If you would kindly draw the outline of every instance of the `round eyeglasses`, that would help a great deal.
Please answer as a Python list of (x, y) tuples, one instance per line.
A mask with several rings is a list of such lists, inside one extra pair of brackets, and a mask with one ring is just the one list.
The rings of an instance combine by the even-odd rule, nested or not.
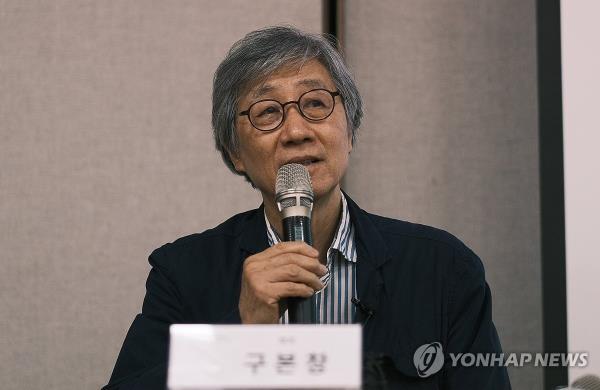
[(260, 100), (250, 105), (248, 109), (239, 113), (240, 116), (248, 116), (250, 122), (257, 130), (264, 131), (272, 131), (278, 128), (282, 124), (285, 119), (285, 106), (289, 104), (296, 104), (301, 115), (306, 119), (310, 121), (320, 121), (325, 119), (331, 115), (335, 107), (335, 97), (340, 95), (338, 91), (333, 92), (325, 89), (314, 89), (304, 93), (299, 97), (297, 101), (289, 101), (284, 103), (271, 99)]

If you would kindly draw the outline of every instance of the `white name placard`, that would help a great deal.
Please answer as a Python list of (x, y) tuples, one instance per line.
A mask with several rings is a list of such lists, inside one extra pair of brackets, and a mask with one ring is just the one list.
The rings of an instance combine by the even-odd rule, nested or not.
[(169, 390), (268, 388), (322, 389), (331, 388), (359, 389), (361, 385), (362, 361), (360, 325), (171, 325), (170, 330), (170, 345), (168, 375), (168, 386)]

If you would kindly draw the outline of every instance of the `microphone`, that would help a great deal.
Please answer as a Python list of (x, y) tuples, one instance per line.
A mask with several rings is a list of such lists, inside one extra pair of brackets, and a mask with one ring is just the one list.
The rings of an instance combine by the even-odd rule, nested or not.
[[(290, 163), (282, 166), (278, 171), (276, 181), (275, 195), (278, 208), (282, 215), (284, 241), (303, 241), (312, 246), (312, 238), (310, 221), (314, 197), (309, 173), (305, 166), (295, 163)], [(314, 297), (309, 298), (287, 298), (289, 322), (293, 324), (311, 324), (316, 323), (316, 316), (313, 303)]]
[(375, 313), (375, 311), (365, 304), (359, 299), (355, 297), (353, 297), (352, 299), (351, 297), (351, 302), (360, 310), (364, 317), (363, 324), (365, 326)]

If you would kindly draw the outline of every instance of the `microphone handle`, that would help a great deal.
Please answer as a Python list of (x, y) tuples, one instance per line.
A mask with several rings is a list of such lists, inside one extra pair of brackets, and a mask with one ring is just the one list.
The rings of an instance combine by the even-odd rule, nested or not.
[(291, 216), (283, 219), (283, 241), (305, 241), (308, 245), (312, 245), (312, 236), (311, 231), (310, 218), (303, 216)]
[[(289, 323), (294, 324), (312, 324), (316, 323), (316, 317), (314, 301), (314, 296), (310, 298), (288, 298), (287, 300)], [(292, 216), (283, 219), (283, 241), (303, 241), (312, 246), (312, 238), (310, 222), (310, 218), (303, 216)]]

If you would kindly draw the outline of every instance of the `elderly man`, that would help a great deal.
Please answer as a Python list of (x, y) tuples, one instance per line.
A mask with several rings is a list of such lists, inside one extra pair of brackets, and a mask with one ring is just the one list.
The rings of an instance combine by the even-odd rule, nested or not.
[[(340, 187), (362, 117), (361, 96), (341, 56), (325, 38), (287, 27), (277, 27), (254, 31), (235, 44), (217, 70), (214, 79), (212, 120), (216, 145), (229, 169), (243, 176), (262, 194), (263, 205), (257, 209), (239, 214), (211, 230), (179, 239), (154, 251), (149, 260), (152, 265), (142, 312), (136, 317), (128, 333), (107, 389), (141, 389), (164, 388), (165, 381), (169, 324), (178, 323), (288, 323), (287, 311), (282, 303), (289, 297), (313, 297), (317, 323), (363, 323), (364, 354), (378, 362), (389, 388), (450, 389), (507, 389), (511, 387), (504, 367), (454, 367), (450, 358), (432, 373), (415, 366), (414, 355), (419, 346), (432, 345), (439, 354), (501, 352), (500, 344), (491, 317), (491, 296), (480, 260), (460, 241), (444, 231), (369, 214), (358, 207)], [(310, 174), (314, 192), (312, 219), (313, 247), (301, 242), (280, 242), (282, 223), (275, 199), (275, 182), (279, 167), (292, 162), (303, 164)]]

